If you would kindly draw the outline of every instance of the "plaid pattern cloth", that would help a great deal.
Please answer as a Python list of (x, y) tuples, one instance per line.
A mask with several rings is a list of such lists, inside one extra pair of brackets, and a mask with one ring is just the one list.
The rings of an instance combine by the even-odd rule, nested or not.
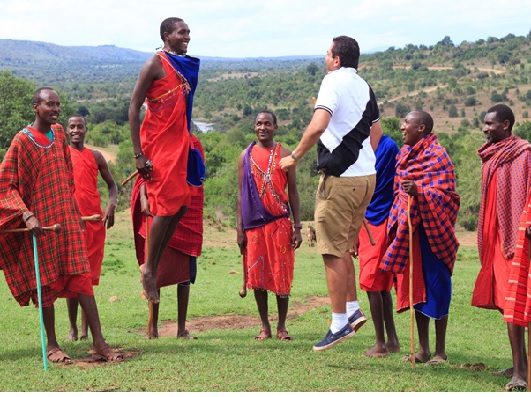
[[(61, 276), (86, 273), (90, 271), (85, 242), (74, 200), (74, 186), (70, 153), (66, 143), (64, 131), (60, 125), (52, 126), (54, 137), (53, 143), (45, 147), (39, 144), (27, 133), (19, 132), (14, 138), (0, 166), (0, 229), (9, 229), (25, 226), (20, 216), (26, 211), (32, 211), (42, 226), (59, 224), (63, 227), (58, 234), (51, 232), (37, 238), (41, 279), (42, 286), (50, 285)], [(0, 266), (4, 271), (7, 282), (13, 295), (20, 305), (28, 305), (31, 295), (31, 291), (36, 289), (36, 280), (34, 272), (32, 235), (28, 233), (0, 234)], [(36, 135), (41, 133), (32, 130)]]
[(494, 173), (497, 173), (497, 202), (496, 206), (502, 243), (502, 251), (506, 259), (511, 259), (515, 253), (516, 237), (520, 218), (531, 186), (531, 144), (527, 141), (512, 135), (502, 141), (492, 144), (486, 143), (477, 151), (483, 163), (482, 170), (482, 195), (478, 223), (478, 248), (480, 260), (482, 262), (483, 248), (483, 228), (485, 216), (485, 203), (487, 195), (487, 189)]
[(456, 184), (455, 169), (446, 151), (439, 143), (436, 134), (429, 134), (412, 147), (404, 145), (397, 156), (397, 168), (394, 183), (395, 195), (388, 222), (388, 239), (390, 243), (380, 264), (380, 268), (384, 271), (390, 271), (394, 273), (402, 273), (409, 262), (409, 236), (408, 232), (407, 195), (400, 184), (401, 180), (415, 180), (419, 196), (412, 196), (410, 214), (413, 232), (422, 221), (432, 252), (440, 260), (452, 271), (456, 259), (456, 255), (459, 244), (455, 235), (455, 224), (461, 200), (455, 191)]

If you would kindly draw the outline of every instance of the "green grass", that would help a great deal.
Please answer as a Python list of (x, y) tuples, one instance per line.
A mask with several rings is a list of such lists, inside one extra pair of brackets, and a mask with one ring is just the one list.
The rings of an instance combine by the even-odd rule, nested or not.
[[(132, 354), (125, 362), (86, 366), (79, 365), (61, 366), (50, 364), (47, 373), (43, 369), (40, 342), (38, 310), (32, 307), (19, 307), (12, 297), (5, 283), (0, 284), (1, 317), (0, 322), (0, 368), (2, 392), (29, 391), (35, 392), (128, 391), (220, 391), (224, 392), (253, 391), (273, 392), (336, 391), (390, 392), (409, 391), (433, 392), (446, 391), (502, 391), (507, 379), (491, 376), (489, 371), (511, 367), (510, 352), (505, 326), (499, 313), (470, 307), (471, 294), (479, 267), (476, 248), (461, 248), (453, 277), (454, 286), (447, 338), (447, 353), (451, 362), (434, 368), (418, 365), (414, 368), (400, 358), (409, 350), (409, 313), (394, 315), (403, 352), (381, 359), (366, 358), (362, 355), (374, 344), (374, 330), (370, 321), (351, 339), (323, 352), (312, 352), (312, 346), (326, 334), (331, 316), (330, 306), (313, 308), (287, 323), (294, 342), (281, 342), (274, 339), (258, 342), (253, 339), (258, 333), (259, 323), (255, 303), (251, 293), (243, 300), (238, 295), (241, 285), (241, 260), (235, 242), (235, 231), (207, 228), (204, 252), (198, 263), (198, 280), (192, 288), (188, 319), (193, 321), (205, 316), (228, 315), (251, 315), (256, 317), (256, 326), (240, 329), (223, 329), (213, 328), (201, 333), (194, 332), (198, 340), (182, 340), (171, 337), (147, 340), (144, 333), (147, 315), (147, 303), (139, 298), (140, 286), (130, 227), (128, 211), (118, 214), (117, 226), (109, 231), (103, 272), (100, 285), (95, 289), (104, 335), (111, 346)], [(322, 260), (314, 248), (304, 245), (297, 251), (295, 277), (290, 305), (306, 301), (308, 296), (327, 296)], [(89, 357), (90, 342), (64, 342), (68, 332), (68, 321), (64, 299), (56, 302), (56, 329), (61, 346), (77, 363)], [(162, 289), (160, 319), (176, 321), (175, 286)], [(367, 315), (369, 309), (366, 294), (359, 293), (360, 302)], [(272, 317), (277, 313), (272, 295), (269, 303)], [(468, 366), (483, 363), (486, 369), (473, 371)], [(434, 350), (434, 330), (430, 338)]]

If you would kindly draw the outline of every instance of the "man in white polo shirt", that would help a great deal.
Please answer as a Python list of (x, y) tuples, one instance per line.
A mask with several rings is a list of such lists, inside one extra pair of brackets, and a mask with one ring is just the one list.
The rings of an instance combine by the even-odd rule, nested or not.
[(283, 170), (293, 166), (317, 143), (318, 169), (321, 175), (316, 196), (315, 217), (317, 228), (318, 251), (323, 257), (329, 294), (333, 311), (331, 327), (325, 337), (313, 347), (314, 351), (325, 350), (352, 336), (367, 320), (360, 308), (357, 299), (354, 265), (349, 250), (355, 245), (365, 214), (366, 209), (372, 198), (376, 181), (375, 156), (374, 152), (383, 133), (379, 120), (378, 104), (371, 88), (357, 73), (360, 51), (357, 41), (344, 35), (334, 38), (325, 58), (327, 73), (321, 84), (312, 119), (305, 131), (299, 144), (292, 154), (279, 162)]

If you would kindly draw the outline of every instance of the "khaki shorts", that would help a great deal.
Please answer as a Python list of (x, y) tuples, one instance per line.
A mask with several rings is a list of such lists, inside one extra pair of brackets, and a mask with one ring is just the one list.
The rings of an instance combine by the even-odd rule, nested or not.
[(357, 177), (343, 177), (325, 176), (321, 174), (316, 196), (315, 213), (318, 252), (322, 255), (328, 254), (337, 257), (341, 257), (355, 245), (368, 206), (374, 192), (376, 181), (376, 174)]

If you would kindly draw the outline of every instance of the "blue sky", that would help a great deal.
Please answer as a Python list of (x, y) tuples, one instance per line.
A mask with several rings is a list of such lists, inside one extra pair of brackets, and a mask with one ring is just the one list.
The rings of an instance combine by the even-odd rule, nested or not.
[(334, 36), (346, 34), (357, 39), (363, 52), (386, 49), (391, 46), (401, 48), (407, 44), (434, 44), (449, 35), (456, 46), (463, 41), (473, 41), (491, 36), (500, 38), (512, 33), (518, 36), (527, 35), (531, 29), (531, 0), (440, 0), (337, 0), (333, 1), (297, 0), (189, 0), (185, 1), (149, 0), (0, 0), (0, 39), (15, 39), (41, 41), (62, 45), (85, 45), (92, 46), (108, 44), (148, 52), (154, 51), (161, 43), (159, 35), (160, 22), (168, 16), (182, 17), (191, 29), (190, 55), (237, 57), (300, 55), (324, 55)]

